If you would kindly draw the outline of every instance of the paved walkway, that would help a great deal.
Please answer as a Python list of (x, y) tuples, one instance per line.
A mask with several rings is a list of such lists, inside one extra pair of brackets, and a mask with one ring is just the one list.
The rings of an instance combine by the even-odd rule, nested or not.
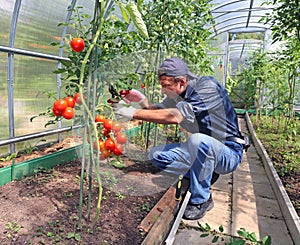
[[(294, 244), (290, 236), (279, 206), (271, 185), (266, 174), (263, 164), (252, 145), (244, 155), (242, 163), (234, 173), (221, 176), (217, 182), (212, 186), (212, 193), (215, 205), (213, 209), (207, 213), (205, 217), (197, 221), (192, 221), (182, 220), (183, 225), (177, 232), (174, 243), (176, 245), (188, 245), (225, 244), (226, 240), (222, 242), (220, 238), (217, 243), (212, 243), (213, 236), (204, 237), (200, 237), (201, 232), (193, 227), (198, 228), (198, 222), (205, 226), (206, 222), (213, 230), (219, 231), (219, 226), (223, 226), (225, 233), (234, 236), (238, 235), (237, 232), (240, 228), (244, 228), (248, 232), (254, 232), (258, 240), (263, 239), (266, 235), (270, 235), (272, 240), (272, 244), (277, 245), (292, 245)], [(240, 120), (240, 127), (243, 133), (248, 133), (245, 123), (245, 121), (242, 117)]]

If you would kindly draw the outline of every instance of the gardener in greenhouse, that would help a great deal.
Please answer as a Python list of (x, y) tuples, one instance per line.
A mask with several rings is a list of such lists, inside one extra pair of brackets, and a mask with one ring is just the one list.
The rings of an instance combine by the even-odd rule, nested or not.
[(190, 136), (186, 142), (168, 144), (152, 148), (149, 154), (149, 158), (153, 164), (163, 171), (177, 175), (183, 175), (190, 180), (190, 187), (191, 197), (184, 214), (183, 218), (193, 220), (202, 218), (207, 212), (213, 208), (214, 204), (210, 191), (212, 177), (214, 173), (221, 174), (226, 174), (235, 170), (242, 160), (243, 148), (243, 142), (241, 133), (240, 133), (236, 114), (225, 89), (215, 78), (207, 76), (198, 77), (190, 72), (185, 62), (178, 58), (171, 58), (165, 60), (161, 65), (158, 71), (158, 76), (159, 82), (162, 88), (162, 93), (167, 96), (161, 103), (155, 104), (150, 104), (143, 94), (136, 90), (130, 90), (124, 99), (128, 102), (137, 102), (142, 106), (139, 109), (126, 105), (124, 101), (117, 103), (114, 107), (115, 116), (119, 119), (137, 119), (162, 124), (180, 124), (181, 127), (191, 133)]

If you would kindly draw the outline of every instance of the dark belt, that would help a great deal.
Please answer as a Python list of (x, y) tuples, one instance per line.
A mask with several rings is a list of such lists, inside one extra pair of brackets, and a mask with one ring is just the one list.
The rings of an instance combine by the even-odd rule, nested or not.
[(247, 150), (250, 146), (251, 144), (249, 136), (245, 136), (242, 138), (238, 137), (234, 137), (234, 136), (232, 137), (227, 137), (226, 140), (235, 142), (243, 145), (243, 147), (247, 152)]

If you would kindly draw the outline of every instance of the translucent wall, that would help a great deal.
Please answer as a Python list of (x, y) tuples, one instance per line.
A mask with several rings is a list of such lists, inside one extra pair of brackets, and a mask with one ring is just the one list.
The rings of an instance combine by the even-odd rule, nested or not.
[[(64, 26), (58, 26), (59, 23), (66, 21), (68, 10), (71, 4), (76, 2), (76, 6), (84, 7), (80, 10), (92, 16), (94, 7), (95, 1), (91, 0), (71, 1), (73, 0), (54, 0), (45, 2), (44, 0), (1, 0), (0, 7), (0, 46), (3, 49), (0, 52), (0, 98), (1, 106), (0, 111), (2, 117), (0, 123), (0, 140), (8, 139), (10, 135), (9, 123), (8, 92), (8, 86), (13, 88), (13, 107), (14, 123), (13, 128), (15, 137), (49, 130), (59, 127), (55, 125), (45, 127), (46, 122), (51, 118), (47, 117), (38, 117), (31, 122), (30, 118), (46, 111), (48, 107), (52, 106), (54, 99), (48, 98), (47, 93), (53, 93), (57, 98), (57, 76), (52, 72), (58, 68), (58, 60), (30, 56), (22, 54), (22, 51), (28, 51), (49, 56), (59, 56), (59, 46), (52, 46), (51, 43), (61, 41)], [(13, 61), (9, 65), (8, 51), (2, 51), (9, 48), (21, 50), (21, 53), (12, 53)], [(15, 30), (11, 27), (14, 16), (18, 16)], [(20, 3), (19, 15), (16, 15), (15, 6), (16, 3)], [(61, 127), (72, 125), (72, 121), (64, 121)], [(12, 76), (8, 84), (9, 74), (8, 69), (10, 69)], [(71, 33), (74, 31), (68, 28), (67, 33)], [(6, 152), (1, 146), (0, 153)], [(68, 56), (67, 52), (63, 52), (64, 57)], [(53, 139), (58, 137), (54, 135)]]

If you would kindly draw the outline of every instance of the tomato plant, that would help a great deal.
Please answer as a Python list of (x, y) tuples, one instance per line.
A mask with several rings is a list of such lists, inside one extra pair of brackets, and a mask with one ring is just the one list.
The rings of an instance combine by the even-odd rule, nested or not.
[(84, 40), (81, 38), (74, 38), (70, 41), (70, 45), (73, 51), (78, 52), (82, 52), (85, 46)]
[(68, 107), (62, 112), (62, 116), (66, 119), (68, 120), (73, 118), (75, 113), (74, 108), (70, 107)]
[(63, 99), (59, 99), (55, 101), (53, 106), (56, 111), (58, 111), (62, 112), (67, 108), (68, 104), (66, 100)]

